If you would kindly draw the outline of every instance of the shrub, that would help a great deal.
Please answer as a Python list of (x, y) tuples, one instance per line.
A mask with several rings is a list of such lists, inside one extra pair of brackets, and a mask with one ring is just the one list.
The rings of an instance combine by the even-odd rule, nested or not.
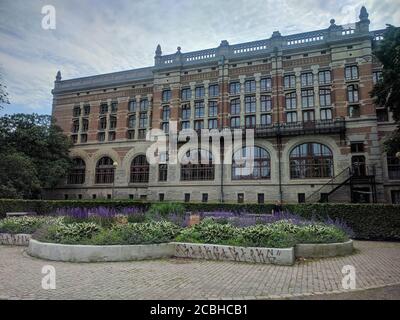
[(87, 243), (90, 238), (100, 231), (100, 226), (92, 222), (82, 222), (80, 223), (74, 223), (66, 224), (62, 223), (50, 226), (46, 226), (33, 235), (33, 239), (34, 238), (40, 241), (47, 242), (51, 242), (69, 244), (83, 244)]
[(0, 233), (23, 234), (32, 234), (38, 229), (45, 223), (50, 221), (50, 219), (42, 217), (26, 216), (21, 217), (10, 217), (0, 220)]
[(345, 232), (336, 227), (319, 224), (313, 224), (309, 225), (301, 226), (296, 234), (296, 243), (331, 243), (344, 242), (349, 240), (349, 239)]
[(150, 217), (155, 217), (159, 216), (162, 217), (166, 217), (170, 215), (184, 215), (185, 213), (185, 208), (183, 204), (178, 203), (166, 202), (167, 203), (162, 203), (152, 204), (146, 214)]

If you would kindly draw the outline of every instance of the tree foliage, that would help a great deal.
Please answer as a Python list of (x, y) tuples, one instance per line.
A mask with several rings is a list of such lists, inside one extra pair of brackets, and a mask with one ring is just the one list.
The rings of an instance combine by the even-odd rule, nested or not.
[(0, 109), (2, 109), (3, 108), (5, 104), (9, 104), (10, 103), (8, 97), (7, 87), (2, 83), (2, 78), (0, 73)]
[(68, 156), (69, 150), (71, 145), (67, 137), (63, 135), (61, 129), (52, 122), (51, 117), (47, 115), (27, 114), (15, 114), (0, 117), (0, 164), (1, 168), (0, 175), (0, 197), (17, 198), (36, 198), (40, 197), (41, 189), (55, 187), (66, 174), (70, 168), (71, 162)]

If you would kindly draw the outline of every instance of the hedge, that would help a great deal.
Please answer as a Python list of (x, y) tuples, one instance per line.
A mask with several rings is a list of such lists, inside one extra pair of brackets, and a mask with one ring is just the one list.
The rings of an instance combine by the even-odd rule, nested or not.
[[(369, 240), (400, 240), (400, 205), (370, 204), (341, 204), (318, 203), (314, 204), (288, 204), (283, 207), (292, 213), (296, 213), (306, 218), (317, 217), (339, 219), (345, 222), (348, 226), (352, 228), (355, 234), (355, 238)], [(0, 218), (5, 216), (5, 212), (11, 212), (34, 211), (41, 215), (46, 215), (54, 212), (57, 208), (68, 207), (84, 207), (88, 208), (102, 206), (119, 208), (135, 206), (142, 208), (146, 211), (152, 203), (146, 202), (127, 200), (0, 200)], [(218, 203), (184, 203), (186, 210), (193, 212), (205, 211), (207, 212), (220, 210), (221, 211), (245, 212), (260, 213), (271, 213), (274, 204), (240, 204), (226, 203), (222, 204)]]

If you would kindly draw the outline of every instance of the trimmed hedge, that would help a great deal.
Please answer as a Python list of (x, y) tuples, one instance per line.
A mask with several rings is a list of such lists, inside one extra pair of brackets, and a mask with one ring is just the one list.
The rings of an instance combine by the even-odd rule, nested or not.
[[(288, 204), (283, 207), (292, 213), (296, 213), (306, 218), (310, 218), (314, 216), (337, 218), (344, 221), (348, 226), (352, 228), (357, 239), (383, 240), (400, 240), (400, 205), (368, 204), (340, 204), (319, 203), (315, 204)], [(84, 207), (89, 208), (102, 206), (109, 207), (113, 207), (117, 209), (135, 206), (147, 210), (152, 203), (148, 202), (121, 200), (15, 200), (0, 200), (0, 218), (4, 217), (6, 212), (11, 212), (34, 211), (41, 215), (45, 215), (54, 212), (57, 208), (68, 207)], [(226, 211), (239, 212), (265, 213), (270, 214), (274, 204), (240, 204), (226, 203), (222, 204), (218, 203), (183, 203), (187, 211), (196, 212)]]

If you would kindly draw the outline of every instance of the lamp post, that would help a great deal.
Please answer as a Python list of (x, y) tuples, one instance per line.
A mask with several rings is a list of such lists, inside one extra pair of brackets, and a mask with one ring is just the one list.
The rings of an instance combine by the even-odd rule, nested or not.
[(114, 195), (115, 179), (115, 175), (116, 169), (118, 166), (118, 162), (114, 161), (113, 164), (113, 171), (114, 169), (113, 176), (112, 192), (112, 199), (114, 199)]

